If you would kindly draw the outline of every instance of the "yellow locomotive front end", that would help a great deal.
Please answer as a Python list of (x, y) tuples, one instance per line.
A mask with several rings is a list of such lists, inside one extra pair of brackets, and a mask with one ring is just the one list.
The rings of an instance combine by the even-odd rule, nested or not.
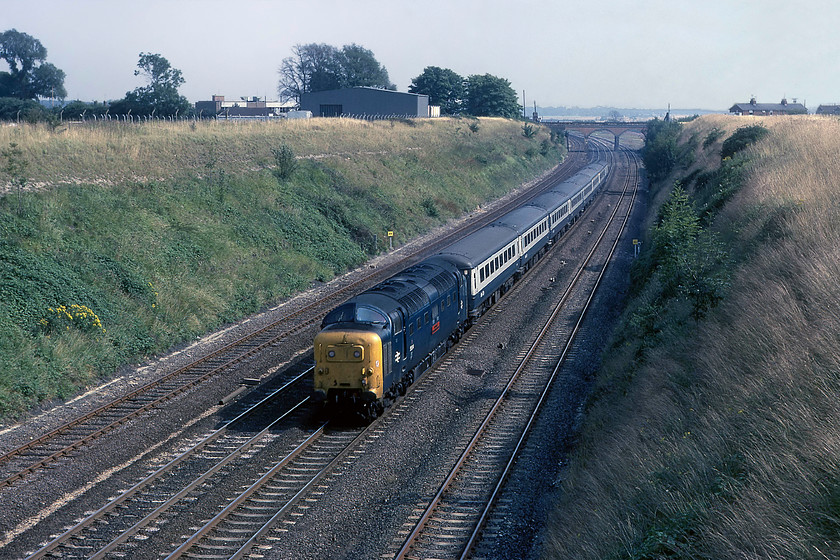
[(314, 393), (313, 398), (317, 401), (353, 405), (378, 401), (383, 395), (383, 347), (381, 337), (373, 332), (340, 330), (323, 330), (315, 337), (314, 344), (315, 371), (314, 376)]

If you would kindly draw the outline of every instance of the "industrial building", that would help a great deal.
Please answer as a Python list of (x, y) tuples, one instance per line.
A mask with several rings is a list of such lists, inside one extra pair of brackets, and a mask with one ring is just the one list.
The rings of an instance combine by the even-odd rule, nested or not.
[(268, 101), (257, 97), (243, 98), (236, 100), (227, 100), (221, 95), (213, 95), (211, 101), (200, 101), (195, 103), (196, 113), (205, 117), (228, 118), (265, 118), (282, 116), (295, 108), (295, 102), (288, 102)]
[(384, 118), (394, 117), (411, 118), (424, 118), (430, 116), (429, 95), (405, 93), (368, 87), (356, 87), (343, 89), (304, 93), (300, 97), (300, 110), (311, 111), (313, 116), (328, 117)]

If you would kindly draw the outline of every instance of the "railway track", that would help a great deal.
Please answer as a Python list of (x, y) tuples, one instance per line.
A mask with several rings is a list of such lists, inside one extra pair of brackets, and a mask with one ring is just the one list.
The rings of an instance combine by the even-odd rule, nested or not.
[(177, 515), (196, 501), (206, 487), (218, 484), (225, 474), (225, 469), (240, 468), (257, 449), (265, 447), (272, 431), (303, 424), (302, 414), (309, 399), (308, 395), (279, 413), (272, 408), (267, 413), (274, 419), (267, 423), (252, 420), (255, 414), (274, 404), (278, 396), (294, 391), (307, 392), (305, 380), (311, 373), (311, 369), (296, 376), (279, 388), (271, 392), (220, 427), (182, 449), (173, 459), (158, 468), (100, 508), (80, 520), (27, 558), (32, 560), (60, 554), (62, 558), (104, 558), (110, 555), (125, 555), (131, 552), (130, 541), (158, 531), (165, 516)]
[[(333, 479), (368, 449), (376, 450), (377, 438), (399, 420), (401, 408), (411, 406), (414, 389), (419, 392), (436, 383), (434, 369), (416, 382), (413, 390), (394, 406), (394, 414), (385, 415), (364, 429), (314, 425), (299, 414), (305, 402), (271, 423), (248, 424), (248, 419), (263, 406), (305, 378), (305, 373), (216, 431), (196, 442), (174, 459), (65, 531), (27, 558), (34, 559), (58, 555), (63, 558), (177, 558), (181, 557), (238, 558), (269, 548), (283, 526), (313, 507)], [(481, 334), (480, 324), (469, 331), (464, 343)], [(503, 313), (506, 297), (490, 313)]]
[[(573, 350), (573, 343), (630, 215), (635, 199), (635, 171), (625, 177), (624, 194), (594, 246), (554, 309), (502, 393), (491, 408), (434, 497), (429, 500), (427, 506), (417, 511), (416, 519), (406, 530), (408, 535), (393, 557), (398, 559), (447, 558), (492, 557), (494, 546), (493, 528), (488, 530), (483, 542), (478, 546), (483, 530), (508, 475), (555, 379), (562, 374), (562, 365)], [(637, 170), (638, 162), (631, 157), (632, 168)]]
[[(173, 559), (185, 556), (193, 557), (238, 559), (269, 550), (295, 522), (294, 518), (304, 516), (307, 510), (315, 505), (331, 486), (332, 481), (341, 478), (343, 471), (361, 457), (378, 450), (377, 440), (400, 422), (401, 412), (412, 406), (417, 393), (421, 394), (438, 383), (437, 374), (446, 367), (446, 361), (454, 358), (445, 358), (443, 364), (420, 377), (405, 397), (396, 403), (389, 413), (379, 418), (363, 431), (332, 430), (313, 433), (312, 437), (272, 468), (263, 467), (265, 474), (234, 499), (215, 516), (200, 527), (166, 558)], [(482, 335), (483, 321), (469, 330), (462, 344), (468, 344)], [(548, 349), (543, 348), (543, 354), (555, 357), (562, 349), (550, 344)], [(472, 476), (472, 480), (480, 489), (487, 477)], [(504, 305), (497, 304), (488, 314), (504, 313)], [(450, 557), (436, 551), (429, 557)], [(539, 383), (532, 384), (531, 392), (537, 391)], [(332, 437), (323, 446), (326, 432)], [(573, 291), (573, 286), (569, 286), (565, 300)], [(586, 274), (585, 263), (581, 268), (580, 275)], [(550, 331), (546, 328), (543, 334), (544, 339)], [(533, 356), (529, 363), (537, 360)]]
[(449, 244), (455, 239), (488, 223), (554, 184), (567, 178), (586, 162), (587, 155), (580, 151), (571, 153), (568, 161), (526, 191), (500, 205), (477, 220), (466, 223), (390, 265), (371, 270), (369, 274), (337, 288), (270, 324), (241, 338), (123, 396), (0, 455), (0, 488), (12, 486), (15, 482), (40, 469), (73, 454), (94, 440), (116, 429), (133, 419), (192, 389), (216, 375), (252, 358), (280, 341), (317, 323), (339, 302)]

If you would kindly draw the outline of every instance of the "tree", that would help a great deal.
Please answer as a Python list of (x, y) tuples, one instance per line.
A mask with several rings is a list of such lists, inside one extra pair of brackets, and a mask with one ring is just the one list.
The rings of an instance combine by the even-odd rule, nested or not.
[(686, 192), (677, 184), (662, 209), (660, 222), (652, 229), (653, 252), (657, 267), (662, 276), (663, 296), (684, 298), (692, 304), (692, 317), (698, 320), (704, 317), (708, 310), (716, 306), (722, 299), (729, 282), (729, 277), (726, 265), (729, 257), (722, 244), (710, 233), (703, 230), (698, 216)]
[(6, 61), (9, 67), (10, 72), (0, 72), (0, 97), (13, 97), (21, 99), (36, 99), (40, 97), (50, 97), (63, 98), (67, 95), (64, 85), (65, 73), (50, 63), (45, 62), (47, 54), (47, 50), (40, 41), (25, 33), (19, 32), (15, 29), (11, 29), (0, 34), (0, 58)]
[(140, 53), (138, 65), (138, 70), (134, 71), (135, 76), (142, 75), (149, 81), (148, 85), (128, 92), (123, 100), (114, 102), (111, 106), (111, 112), (118, 114), (152, 114), (164, 116), (184, 115), (188, 113), (191, 106), (188, 100), (178, 93), (178, 89), (185, 81), (180, 70), (172, 68), (168, 60), (159, 54)]
[(655, 119), (647, 123), (646, 130), (646, 140), (643, 152), (643, 160), (648, 173), (648, 177), (653, 181), (659, 181), (665, 178), (676, 168), (689, 162), (691, 157), (690, 148), (682, 147), (677, 140), (682, 128), (679, 122)]
[(455, 115), (461, 112), (465, 96), (464, 79), (452, 70), (433, 66), (425, 68), (422, 74), (414, 78), (407, 91), (411, 93), (428, 95), (430, 104), (440, 106), (443, 114)]
[(495, 116), (507, 118), (516, 118), (520, 113), (520, 108), (517, 97), (508, 80), (490, 75), (472, 75), (467, 78), (466, 85), (466, 97), (465, 112), (474, 116)]
[(396, 86), (390, 82), (388, 71), (376, 59), (372, 51), (355, 44), (350, 44), (343, 47), (338, 57), (340, 72), (340, 87), (374, 87), (395, 90)]
[(282, 100), (299, 99), (301, 94), (305, 93), (350, 87), (364, 86), (396, 89), (390, 82), (387, 71), (375, 58), (372, 52), (356, 44), (346, 45), (340, 50), (330, 45), (312, 43), (304, 45), (297, 44), (293, 48), (293, 56), (283, 59), (279, 72), (278, 94)]

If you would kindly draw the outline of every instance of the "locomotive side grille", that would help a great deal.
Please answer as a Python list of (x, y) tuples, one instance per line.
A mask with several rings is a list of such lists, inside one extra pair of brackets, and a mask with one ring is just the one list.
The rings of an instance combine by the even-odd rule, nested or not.
[(436, 288), (439, 294), (442, 294), (446, 292), (451, 288), (453, 283), (452, 280), (451, 275), (445, 272), (443, 272), (435, 276), (430, 279), (430, 283)]
[(398, 301), (408, 310), (410, 315), (415, 313), (421, 309), (427, 304), (429, 299), (424, 290), (418, 288), (401, 296)]

